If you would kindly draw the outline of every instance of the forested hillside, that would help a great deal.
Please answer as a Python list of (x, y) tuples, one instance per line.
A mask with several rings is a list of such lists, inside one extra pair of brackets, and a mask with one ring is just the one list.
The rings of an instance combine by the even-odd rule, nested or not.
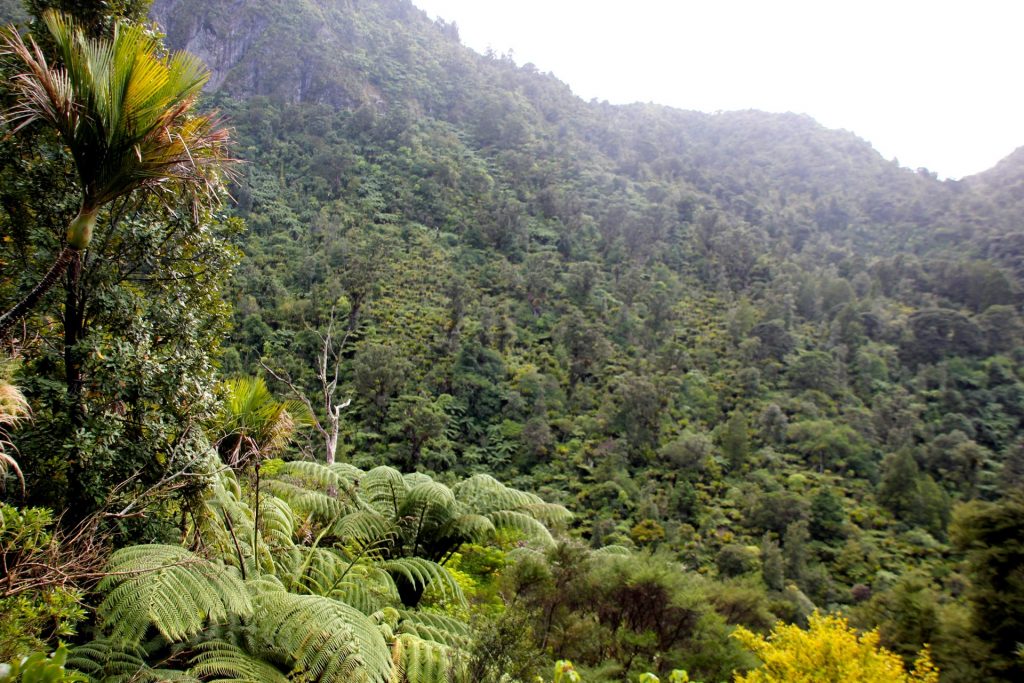
[[(952, 182), (884, 160), (867, 142), (802, 115), (747, 111), (704, 114), (645, 104), (584, 103), (551, 74), (461, 46), (456, 25), (430, 19), (407, 0), (155, 0), (149, 10), (168, 47), (197, 54), (212, 70), (198, 109), (230, 130), (232, 164), (206, 178), (208, 196), (133, 191), (105, 205), (88, 250), (5, 342), (0, 387), (23, 399), (0, 426), (0, 454), (7, 480), (1, 537), (7, 573), (25, 581), (0, 596), (5, 658), (69, 640), (71, 665), (98, 681), (142, 671), (150, 680), (258, 680), (529, 681), (563, 661), (555, 680), (634, 681), (647, 671), (678, 680), (786, 680), (756, 677), (771, 654), (756, 643), (779, 620), (802, 627), (812, 642), (839, 642), (842, 624), (812, 614), (838, 612), (912, 666), (927, 645), (944, 681), (1013, 681), (1024, 675), (1024, 317), (1024, 147), (984, 174)], [(81, 166), (67, 142), (34, 123), (0, 139), (0, 301), (6, 311), (43, 276), (80, 206)], [(71, 10), (98, 36), (110, 36), (118, 14), (141, 21), (147, 2), (29, 3), (35, 17), (48, 5)], [(74, 580), (34, 580), (27, 536), (57, 564), (82, 556)], [(9, 53), (4, 98), (9, 113), (19, 94)], [(925, 664), (902, 680), (932, 680)], [(837, 680), (876, 680), (867, 669)], [(181, 593), (198, 602), (174, 613)]]

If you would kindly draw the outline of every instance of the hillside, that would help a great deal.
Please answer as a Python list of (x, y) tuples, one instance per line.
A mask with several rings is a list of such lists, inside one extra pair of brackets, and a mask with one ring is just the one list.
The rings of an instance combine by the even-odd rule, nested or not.
[[(306, 541), (335, 523), (288, 487), (294, 480), (331, 497), (381, 464), (428, 475), (456, 491), (472, 475), (489, 475), (573, 512), (566, 543), (544, 555), (468, 543), (454, 562), (471, 605), (465, 613), (427, 590), (438, 610), (476, 625), (475, 662), (487, 646), (516, 664), (515, 680), (529, 680), (556, 659), (571, 659), (592, 682), (681, 668), (717, 681), (754, 664), (727, 633), (738, 624), (764, 633), (776, 619), (806, 625), (813, 611), (843, 611), (858, 628), (880, 628), (882, 643), (909, 662), (928, 643), (945, 681), (1013, 681), (1022, 671), (1017, 649), (1020, 587), (1011, 576), (1023, 533), (1013, 517), (1024, 481), (1024, 235), (1021, 220), (1022, 147), (992, 170), (957, 182), (898, 167), (851, 133), (826, 129), (807, 116), (746, 111), (705, 114), (646, 104), (619, 106), (579, 100), (562, 81), (502, 56), (476, 54), (460, 44), (456, 26), (432, 20), (406, 0), (153, 0), (150, 16), (165, 30), (167, 46), (197, 53), (213, 70), (202, 106), (229, 121), (239, 159), (226, 208), (180, 252), (164, 255), (185, 281), (211, 269), (224, 279), (182, 290), (104, 290), (94, 298), (110, 316), (142, 316), (131, 336), (153, 355), (137, 356), (111, 333), (122, 318), (95, 317), (99, 338), (84, 338), (78, 390), (88, 406), (57, 431), (69, 368), (54, 340), (26, 353), (22, 381), (39, 417), (19, 444), (31, 502), (59, 509), (76, 495), (76, 473), (87, 473), (91, 505), (99, 506), (109, 484), (127, 477), (148, 448), (176, 453), (192, 424), (210, 424), (218, 396), (189, 388), (236, 376), (262, 376), (278, 397), (307, 397), (322, 426), (341, 404), (337, 449), (311, 428), (281, 455), (286, 459), (338, 460), (345, 477), (269, 467), (272, 491), (301, 517)], [(0, 197), (10, 241), (0, 258), (33, 264), (31, 234), (16, 232), (21, 185)], [(174, 395), (171, 407), (134, 432), (93, 425), (159, 403), (158, 395)], [(185, 508), (171, 503), (162, 522), (146, 527), (147, 538), (186, 538)], [(6, 178), (43, 164), (17, 147)], [(58, 332), (41, 314), (29, 324), (42, 341)], [(650, 561), (615, 564), (608, 556), (651, 552)], [(27, 212), (53, 231), (45, 201)], [(120, 361), (145, 378), (124, 388)], [(0, 294), (26, 286), (7, 278)], [(1008, 560), (987, 551), (1005, 544)]]
[(344, 419), (342, 449), (353, 462), (456, 472), (488, 471), (566, 505), (577, 513), (576, 532), (595, 546), (610, 543), (666, 547), (695, 568), (725, 577), (749, 571), (741, 549), (778, 543), (789, 556), (785, 580), (818, 607), (857, 606), (862, 625), (881, 623), (889, 642), (905, 653), (950, 636), (941, 617), (912, 637), (881, 616), (912, 577), (950, 616), (959, 608), (949, 593), (959, 576), (946, 539), (950, 510), (957, 500), (998, 499), (1018, 483), (1023, 384), (1019, 366), (1021, 335), (1017, 210), (1012, 198), (1012, 157), (989, 173), (957, 184), (897, 167), (850, 133), (827, 130), (806, 116), (735, 112), (710, 115), (649, 105), (615, 106), (580, 101), (558, 80), (500, 57), (476, 55), (460, 45), (453, 27), (431, 21), (406, 2), (194, 3), (160, 1), (153, 6), (172, 43), (207, 56), (216, 69), (211, 99), (234, 123), (248, 164), (234, 194), (251, 231), (237, 280), (236, 324), (225, 372), (258, 372), (261, 359), (315, 392), (316, 337), (333, 311), (348, 327), (342, 374), (353, 402)]

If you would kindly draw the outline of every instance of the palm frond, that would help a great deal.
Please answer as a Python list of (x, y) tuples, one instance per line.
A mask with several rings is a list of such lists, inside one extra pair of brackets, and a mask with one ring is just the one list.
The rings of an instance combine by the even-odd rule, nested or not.
[(302, 402), (291, 400), (277, 401), (260, 377), (241, 377), (225, 381), (226, 397), (218, 419), (217, 430), (222, 434), (218, 440), (218, 449), (227, 462), (233, 466), (246, 462), (253, 457), (264, 457), (283, 447), (298, 426), (311, 423), (312, 419), (307, 406)]
[(4, 490), (8, 471), (13, 471), (20, 482), (24, 494), (25, 484), (24, 476), (17, 461), (11, 453), (16, 450), (10, 436), (10, 430), (16, 427), (23, 421), (29, 418), (31, 414), (28, 402), (21, 390), (4, 377), (0, 375), (0, 490)]

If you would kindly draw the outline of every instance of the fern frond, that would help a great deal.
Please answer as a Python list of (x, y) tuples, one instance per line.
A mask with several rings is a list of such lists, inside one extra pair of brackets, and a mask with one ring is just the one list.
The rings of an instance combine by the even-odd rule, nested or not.
[(323, 491), (346, 488), (352, 484), (354, 480), (343, 475), (350, 471), (342, 468), (335, 468), (322, 463), (310, 461), (285, 461), (275, 474), (275, 478), (292, 478), (298, 481), (304, 487)]
[(209, 683), (288, 683), (289, 679), (271, 664), (253, 656), (238, 646), (218, 640), (202, 643), (196, 647), (196, 653), (190, 661), (189, 673)]
[(455, 503), (455, 496), (448, 487), (440, 483), (428, 479), (419, 482), (409, 488), (400, 509), (402, 515), (418, 516), (423, 509), (442, 511), (453, 507)]
[(398, 634), (409, 634), (451, 647), (460, 648), (466, 648), (471, 644), (474, 634), (469, 625), (463, 621), (440, 613), (420, 610), (399, 610), (399, 620), (396, 630)]
[(354, 544), (357, 548), (362, 549), (368, 546), (389, 542), (398, 534), (398, 530), (393, 520), (372, 510), (359, 510), (346, 515), (338, 519), (332, 527), (332, 534), (344, 544)]
[(362, 470), (348, 463), (337, 462), (327, 466), (336, 476), (340, 477), (350, 486), (357, 484), (366, 473)]
[(508, 487), (487, 474), (477, 474), (456, 484), (453, 489), (459, 501), (476, 512), (485, 512), (497, 509), (512, 509), (543, 502), (539, 497), (533, 494)]
[(269, 493), (284, 500), (296, 514), (302, 517), (311, 515), (322, 524), (329, 523), (346, 513), (355, 509), (352, 503), (328, 492), (307, 488), (298, 483), (282, 478), (275, 477), (265, 480), (264, 489)]
[(466, 514), (450, 519), (441, 532), (444, 537), (456, 539), (461, 542), (468, 541), (478, 543), (492, 537), (496, 529), (492, 521), (483, 515), (475, 514)]
[(359, 481), (359, 489), (364, 499), (376, 510), (383, 515), (397, 517), (403, 504), (407, 490), (407, 486), (402, 474), (393, 468), (385, 466), (379, 466), (367, 472)]
[(633, 552), (628, 548), (621, 545), (611, 544), (592, 551), (593, 556), (594, 555), (632, 556)]
[(392, 576), (383, 569), (373, 564), (355, 564), (343, 580), (337, 583), (329, 595), (358, 609), (365, 614), (371, 614), (399, 603), (400, 599), (397, 587)]
[(524, 513), (537, 520), (548, 527), (563, 526), (568, 524), (572, 519), (573, 515), (568, 509), (561, 505), (552, 503), (538, 502), (514, 508), (515, 511)]
[(555, 543), (548, 529), (539, 521), (524, 513), (508, 510), (498, 510), (487, 515), (497, 529), (517, 530), (527, 538), (538, 542), (547, 547), (553, 547)]
[(419, 557), (408, 557), (382, 561), (378, 564), (382, 569), (395, 577), (401, 577), (417, 589), (424, 590), (432, 584), (461, 605), (465, 605), (466, 601), (460, 586), (449, 571), (444, 567), (435, 562)]
[(126, 680), (147, 667), (142, 649), (135, 646), (115, 644), (111, 639), (101, 638), (72, 648), (67, 659), (66, 666), (84, 674), (92, 681), (108, 681), (117, 682)]
[(423, 639), (411, 634), (399, 634), (392, 643), (392, 659), (394, 667), (390, 681), (394, 683), (452, 683), (463, 678), (458, 673), (463, 673), (466, 667), (466, 657), (459, 651), (439, 643)]
[(254, 622), (268, 645), (292, 663), (292, 672), (301, 674), (305, 679), (326, 682), (379, 681), (387, 678), (390, 668), (390, 652), (376, 624), (365, 615), (354, 608), (336, 600), (315, 595), (297, 595), (269, 588), (263, 582), (254, 595), (256, 606)]
[(110, 639), (102, 638), (75, 647), (70, 651), (66, 667), (84, 674), (91, 683), (160, 683), (166, 681), (173, 681), (183, 683), (202, 683), (188, 672), (169, 669), (155, 669), (150, 667), (145, 660), (145, 653), (140, 647), (116, 643)]
[(295, 523), (295, 516), (290, 506), (283, 500), (274, 496), (268, 496), (261, 500), (261, 533), (271, 547), (276, 549), (289, 548), (294, 545)]
[(229, 617), (248, 617), (254, 612), (248, 593), (235, 570), (221, 563), (211, 562), (180, 547), (161, 545), (140, 545), (121, 549), (112, 555), (106, 570), (108, 575), (98, 586), (107, 595), (98, 610), (100, 621), (114, 639), (130, 644), (138, 644), (152, 626), (169, 642), (179, 642), (198, 633), (209, 623), (225, 622)]

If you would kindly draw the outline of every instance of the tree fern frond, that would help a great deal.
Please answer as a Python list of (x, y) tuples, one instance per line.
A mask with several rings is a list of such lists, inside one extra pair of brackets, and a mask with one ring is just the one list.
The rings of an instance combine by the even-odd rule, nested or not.
[(448, 570), (435, 562), (419, 557), (407, 557), (382, 561), (378, 564), (382, 569), (395, 577), (401, 577), (420, 591), (433, 584), (445, 594), (461, 605), (466, 605), (465, 598), (460, 586)]
[(306, 488), (325, 491), (332, 489), (346, 488), (353, 483), (355, 479), (344, 475), (351, 471), (346, 468), (336, 468), (322, 463), (310, 461), (286, 461), (279, 468), (273, 477), (278, 478), (292, 478)]
[(332, 535), (339, 539), (341, 543), (346, 544), (353, 543), (361, 549), (373, 544), (391, 541), (399, 532), (392, 518), (386, 517), (373, 510), (359, 510), (346, 515), (338, 519), (332, 527)]
[(552, 503), (538, 502), (514, 508), (515, 511), (524, 513), (537, 520), (548, 527), (563, 526), (569, 523), (572, 519), (573, 515), (568, 509), (561, 505)]
[(75, 647), (71, 650), (66, 664), (67, 668), (80, 672), (87, 676), (90, 682), (101, 683), (160, 683), (164, 681), (172, 681), (184, 683), (200, 683), (199, 679), (187, 672), (169, 669), (152, 669), (145, 660), (145, 652), (141, 647), (120, 644), (110, 639), (102, 638)]
[(623, 545), (611, 544), (592, 551), (592, 554), (597, 555), (631, 556), (633, 554), (631, 550)]
[(477, 474), (457, 484), (452, 488), (460, 502), (477, 512), (484, 512), (496, 509), (512, 509), (543, 502), (539, 497), (533, 494), (508, 487), (487, 474)]
[(391, 665), (390, 652), (376, 624), (365, 615), (354, 608), (336, 600), (315, 595), (296, 595), (280, 590), (260, 590), (253, 596), (256, 607), (254, 622), (269, 646), (293, 663), (292, 672), (301, 674), (305, 679), (321, 681), (325, 683), (356, 681), (380, 681), (387, 678)]
[(170, 642), (178, 642), (198, 633), (209, 623), (225, 622), (230, 616), (247, 617), (254, 611), (249, 596), (235, 570), (221, 563), (211, 562), (180, 547), (161, 545), (140, 545), (121, 549), (112, 555), (107, 567), (108, 576), (101, 582), (99, 588), (108, 594), (97, 610), (102, 624), (116, 640), (132, 644), (138, 644), (151, 626)]
[(271, 664), (253, 656), (236, 645), (217, 640), (203, 643), (196, 647), (196, 653), (190, 661), (189, 673), (203, 680), (212, 683), (288, 683), (289, 679)]
[(554, 546), (554, 541), (548, 529), (539, 521), (524, 513), (508, 510), (498, 510), (487, 515), (497, 529), (517, 530), (530, 540), (535, 540), (548, 547)]
[(295, 523), (295, 516), (287, 502), (275, 496), (267, 496), (261, 502), (261, 533), (271, 547), (277, 549), (289, 548), (294, 545)]
[(307, 488), (298, 483), (281, 478), (267, 478), (264, 483), (264, 490), (284, 500), (298, 516), (306, 516), (311, 515), (323, 525), (331, 522), (347, 512), (354, 510), (354, 506), (350, 502), (328, 492)]
[(464, 656), (457, 650), (436, 642), (425, 640), (411, 634), (400, 634), (392, 641), (392, 659), (394, 667), (390, 681), (397, 683), (451, 683), (462, 678), (458, 674), (464, 671), (466, 665)]
[(379, 466), (367, 472), (359, 481), (359, 487), (363, 498), (381, 514), (398, 516), (398, 512), (403, 505), (407, 490), (407, 486), (402, 474), (393, 468), (385, 466)]
[(66, 666), (82, 673), (89, 677), (90, 681), (110, 681), (114, 682), (126, 680), (147, 667), (144, 650), (136, 646), (117, 644), (110, 639), (102, 638), (71, 648)]
[(350, 486), (357, 484), (366, 473), (362, 470), (349, 463), (336, 462), (326, 466), (336, 475), (341, 478)]
[(457, 540), (461, 542), (467, 541), (479, 543), (492, 537), (496, 529), (492, 521), (483, 515), (475, 514), (464, 514), (450, 519), (440, 531), (443, 535)]
[(440, 613), (420, 610), (399, 610), (399, 621), (395, 632), (415, 635), (420, 638), (456, 648), (467, 648), (473, 640), (473, 632), (469, 625), (463, 621)]
[(428, 479), (417, 483), (409, 488), (400, 509), (404, 515), (418, 515), (421, 509), (442, 509), (451, 508), (455, 503), (455, 496), (448, 487), (440, 483)]
[(397, 587), (392, 576), (383, 569), (373, 564), (356, 564), (342, 581), (338, 582), (328, 596), (342, 601), (358, 609), (365, 614), (372, 614), (400, 602)]

